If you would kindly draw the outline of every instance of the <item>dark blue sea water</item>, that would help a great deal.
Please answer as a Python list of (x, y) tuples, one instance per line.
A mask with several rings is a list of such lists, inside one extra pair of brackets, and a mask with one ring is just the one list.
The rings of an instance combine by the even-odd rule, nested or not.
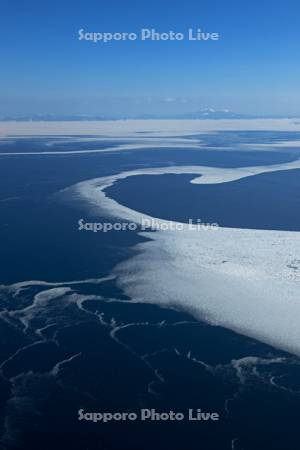
[(194, 224), (199, 219), (204, 223), (217, 223), (223, 227), (247, 228), (271, 230), (279, 230), (300, 231), (300, 170), (285, 171), (262, 174), (225, 184), (205, 185), (190, 184), (190, 181), (199, 175), (154, 175), (134, 176), (118, 182), (106, 190), (108, 196), (133, 209), (155, 217), (183, 222), (193, 221)]
[[(299, 387), (299, 359), (220, 327), (213, 327), (200, 322), (184, 312), (152, 305), (135, 303), (117, 287), (114, 280), (81, 283), (81, 280), (106, 277), (117, 263), (130, 257), (134, 252), (133, 246), (144, 239), (135, 232), (83, 233), (78, 232), (78, 219), (84, 217), (91, 221), (106, 221), (73, 204), (57, 200), (57, 192), (77, 182), (137, 168), (170, 165), (204, 165), (222, 167), (235, 167), (272, 164), (294, 160), (298, 155), (293, 148), (281, 152), (237, 151), (238, 143), (250, 138), (255, 142), (270, 142), (292, 138), (290, 134), (279, 135), (267, 133), (226, 133), (206, 138), (208, 144), (228, 148), (224, 150), (156, 149), (70, 155), (0, 156), (0, 285), (0, 350), (2, 367), (0, 381), (2, 449), (107, 449), (111, 450), (196, 449), (292, 450), (298, 447)], [(261, 175), (222, 186), (201, 186), (188, 183), (191, 176), (175, 175), (133, 177), (122, 181), (107, 190), (108, 194), (127, 206), (164, 218), (180, 220), (196, 218), (226, 226), (299, 230), (299, 170)], [(99, 423), (79, 422), (77, 411), (82, 408), (88, 411), (137, 411), (141, 408), (155, 408), (159, 411), (186, 411), (191, 407), (220, 413), (220, 422), (149, 422)], [(23, 139), (7, 146), (1, 146), (0, 151), (44, 151), (53, 138), (42, 137), (37, 139)], [(105, 148), (109, 143), (79, 142), (51, 145), (57, 151)], [(40, 285), (36, 280), (63, 283), (58, 287), (71, 289), (44, 303), (38, 295), (58, 286)], [(243, 381), (230, 363), (239, 359)], [(11, 284), (31, 280), (19, 291)], [(249, 357), (257, 357), (257, 362), (247, 363)], [(276, 357), (282, 357), (284, 362), (276, 362)]]

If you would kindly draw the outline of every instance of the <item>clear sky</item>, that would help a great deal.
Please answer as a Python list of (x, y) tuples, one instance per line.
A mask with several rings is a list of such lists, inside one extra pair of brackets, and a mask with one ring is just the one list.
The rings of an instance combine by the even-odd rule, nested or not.
[[(175, 113), (198, 110), (205, 107), (228, 108), (236, 112), (266, 114), (300, 114), (300, 0), (84, 0), (18, 0), (2, 0), (0, 22), (0, 114), (106, 114)], [(207, 42), (181, 41), (118, 41), (105, 44), (78, 40), (78, 32), (81, 28), (94, 32), (138, 32), (142, 28), (153, 28), (161, 32), (173, 31), (186, 33), (188, 28), (200, 28), (204, 31), (220, 33), (220, 40)]]

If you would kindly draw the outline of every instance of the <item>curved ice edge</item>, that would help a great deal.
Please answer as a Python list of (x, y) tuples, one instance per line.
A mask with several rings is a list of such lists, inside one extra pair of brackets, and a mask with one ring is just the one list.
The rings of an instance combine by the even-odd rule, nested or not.
[(141, 224), (148, 220), (154, 219), (158, 223), (162, 222), (176, 223), (173, 221), (162, 220), (139, 212), (129, 208), (108, 197), (105, 190), (113, 185), (118, 181), (132, 176), (145, 175), (186, 174), (198, 175), (189, 182), (196, 184), (221, 184), (260, 174), (287, 170), (300, 169), (300, 158), (290, 162), (274, 165), (232, 168), (220, 168), (205, 166), (168, 166), (153, 168), (148, 168), (122, 172), (114, 175), (87, 180), (76, 184), (59, 192), (58, 196), (63, 198), (76, 199), (87, 205), (92, 210), (96, 213), (103, 213), (106, 217), (119, 218), (132, 221)]
[[(195, 316), (212, 324), (217, 324), (284, 350), (300, 355), (300, 291), (299, 287), (300, 275), (300, 232), (222, 228), (217, 231), (195, 231), (187, 228), (183, 231), (163, 231), (142, 233), (150, 240), (137, 246), (137, 255), (118, 265), (113, 272), (117, 277), (118, 283), (127, 295), (141, 302), (155, 303), (175, 306), (187, 310)], [(289, 163), (268, 166), (228, 169), (201, 166), (165, 167), (130, 171), (111, 176), (81, 182), (60, 193), (81, 199), (96, 211), (111, 217), (134, 221), (139, 224), (145, 218), (159, 220), (128, 208), (107, 197), (104, 191), (118, 180), (136, 175), (177, 173), (178, 174), (200, 174), (191, 181), (200, 184), (224, 183), (263, 173), (300, 168), (300, 159)]]

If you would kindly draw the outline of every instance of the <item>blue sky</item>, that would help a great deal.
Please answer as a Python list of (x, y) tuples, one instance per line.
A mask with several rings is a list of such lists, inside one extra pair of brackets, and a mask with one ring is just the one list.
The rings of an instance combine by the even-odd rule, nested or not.
[[(265, 114), (300, 114), (300, 60), (299, 56), (300, 32), (300, 3), (295, 0), (127, 0), (69, 1), (3, 0), (1, 7), (0, 30), (0, 114), (112, 114), (177, 113), (197, 110), (205, 107), (228, 108), (237, 112)], [(188, 28), (200, 28), (204, 31), (220, 33), (221, 38), (218, 42), (164, 41), (154, 42), (138, 40), (95, 44), (77, 39), (79, 28), (96, 32), (138, 32), (142, 28), (154, 28), (161, 32), (172, 30), (186, 33)]]

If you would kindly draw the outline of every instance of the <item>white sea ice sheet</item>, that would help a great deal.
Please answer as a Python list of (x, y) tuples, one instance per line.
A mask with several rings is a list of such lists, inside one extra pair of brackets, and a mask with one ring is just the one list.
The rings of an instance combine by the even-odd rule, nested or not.
[(165, 231), (153, 233), (142, 233), (152, 240), (137, 246), (137, 255), (118, 266), (115, 271), (119, 284), (126, 293), (137, 301), (171, 305), (188, 311), (198, 318), (230, 329), (281, 349), (300, 355), (300, 233), (256, 230), (248, 230), (219, 228), (213, 231)]
[(195, 134), (203, 132), (228, 131), (237, 131), (241, 130), (248, 131), (291, 131), (295, 132), (300, 131), (300, 122), (298, 118), (261, 119), (227, 119), (215, 120), (211, 119), (205, 120), (128, 120), (102, 121), (23, 121), (0, 121), (0, 138), (5, 138), (13, 136), (17, 137), (32, 136), (86, 136), (88, 135), (114, 137), (137, 136), (141, 137), (141, 131), (145, 137), (147, 133), (153, 136), (183, 136), (187, 134)]
[[(188, 229), (188, 224), (184, 230), (141, 233), (151, 240), (137, 245), (137, 255), (116, 267), (114, 273), (125, 293), (137, 301), (171, 305), (187, 310), (200, 319), (223, 326), (281, 349), (300, 355), (300, 232), (223, 228), (197, 231)], [(224, 169), (202, 166), (164, 167), (138, 170), (82, 182), (63, 192), (82, 200), (95, 210), (111, 217), (134, 221), (138, 223), (151, 217), (122, 205), (106, 196), (104, 189), (119, 180), (136, 175), (176, 173), (200, 174), (190, 182), (199, 183), (224, 183), (268, 172), (296, 169), (300, 169), (300, 160), (291, 163), (243, 168)]]

